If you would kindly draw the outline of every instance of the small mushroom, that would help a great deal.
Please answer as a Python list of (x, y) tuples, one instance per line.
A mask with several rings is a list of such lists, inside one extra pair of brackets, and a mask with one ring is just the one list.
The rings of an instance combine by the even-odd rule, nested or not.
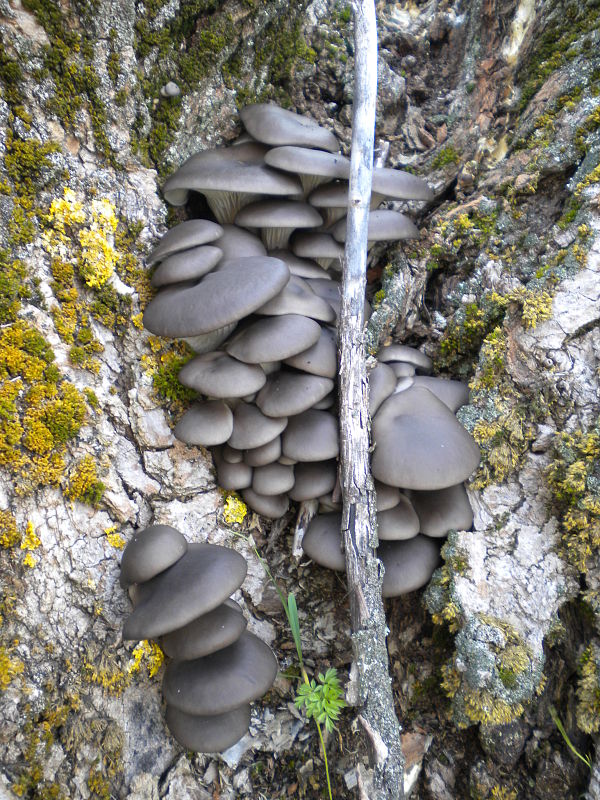
[(331, 305), (316, 293), (312, 289), (308, 282), (299, 277), (292, 275), (289, 281), (279, 294), (258, 309), (256, 313), (260, 315), (269, 315), (298, 314), (324, 322), (334, 322), (336, 315)]
[(259, 365), (243, 363), (220, 351), (216, 351), (198, 356), (185, 364), (179, 372), (178, 379), (183, 385), (203, 394), (213, 397), (228, 398), (244, 397), (260, 390), (266, 382), (266, 375)]
[(336, 417), (326, 411), (310, 409), (302, 413), (291, 417), (282, 436), (282, 452), (284, 456), (303, 462), (325, 461), (337, 457), (339, 452), (339, 438), (337, 421)]
[(176, 425), (173, 432), (176, 438), (189, 445), (207, 447), (222, 444), (228, 440), (232, 434), (233, 428), (233, 416), (230, 408), (220, 400), (213, 400), (193, 405), (183, 416)]
[(172, 254), (162, 261), (154, 273), (151, 280), (152, 286), (159, 288), (163, 286), (198, 279), (213, 269), (222, 257), (222, 251), (217, 247), (209, 245), (203, 245)]
[(219, 240), (219, 249), (223, 252), (222, 261), (223, 263), (230, 260), (255, 256), (263, 256), (267, 255), (266, 249), (260, 238), (248, 231), (231, 224), (225, 224), (222, 226), (223, 232)]
[(383, 363), (378, 362), (375, 368), (369, 374), (369, 410), (372, 418), (374, 416), (384, 400), (391, 395), (396, 387), (396, 377), (391, 367)]
[(342, 545), (341, 526), (341, 513), (333, 513), (319, 514), (312, 519), (302, 541), (302, 547), (306, 555), (320, 565), (338, 571), (346, 571), (345, 557)]
[(284, 146), (271, 149), (265, 156), (265, 163), (280, 170), (298, 174), (306, 197), (320, 184), (325, 183), (334, 178), (348, 179), (350, 171), (350, 161), (345, 156), (297, 146)]
[(403, 362), (388, 362), (388, 365), (392, 370), (397, 378), (414, 377), (416, 370), (414, 365)]
[[(401, 213), (386, 209), (379, 209), (370, 212), (369, 216), (367, 237), (368, 242), (401, 240), (418, 238), (419, 231), (411, 220)], [(335, 240), (339, 242), (346, 242), (346, 218), (340, 220), (330, 229)]]
[(388, 598), (403, 595), (423, 587), (429, 581), (440, 560), (439, 547), (431, 538), (419, 535), (406, 541), (381, 542), (378, 551), (378, 556), (384, 564), (385, 570), (383, 585), (383, 597)]
[(176, 661), (169, 664), (166, 670), (163, 685), (163, 693), (168, 705), (190, 714), (201, 715), (215, 715), (227, 712), (258, 698), (270, 688), (277, 671), (277, 662), (270, 648), (254, 635), (245, 630), (238, 640), (228, 647), (203, 658), (190, 661)]
[(383, 541), (388, 540), (404, 540), (411, 539), (419, 533), (419, 519), (409, 499), (405, 496), (401, 495), (397, 504), (389, 510), (379, 511), (377, 515), (378, 533), (379, 539)]
[(410, 493), (410, 499), (420, 520), (420, 532), (431, 537), (442, 537), (447, 535), (450, 530), (469, 530), (473, 522), (473, 513), (463, 483), (435, 491), (414, 491)]
[(287, 466), (276, 462), (267, 465), (255, 468), (253, 476), (252, 488), (255, 493), (265, 496), (282, 495), (290, 490), (294, 485), (294, 470), (292, 466)]
[(271, 417), (293, 416), (309, 409), (331, 392), (333, 388), (333, 380), (305, 373), (286, 372), (282, 371), (269, 377), (265, 385), (258, 394), (256, 403), (263, 413)]
[(173, 737), (187, 750), (204, 753), (214, 753), (223, 752), (242, 738), (248, 729), (250, 722), (250, 704), (245, 704), (225, 713), (216, 715), (206, 716), (188, 714), (170, 705), (166, 709), (166, 723)]
[(190, 249), (217, 240), (223, 233), (221, 226), (208, 220), (195, 219), (183, 222), (172, 228), (162, 237), (158, 245), (151, 251), (146, 260), (149, 265), (156, 263), (177, 252)]
[(278, 460), (281, 454), (281, 438), (278, 434), (274, 439), (259, 447), (246, 450), (244, 454), (244, 459), (245, 463), (252, 467), (258, 467), (273, 463)]
[(191, 660), (203, 657), (222, 649), (234, 643), (246, 628), (247, 622), (243, 615), (237, 610), (226, 604), (222, 604), (215, 609), (203, 615), (184, 626), (162, 637), (160, 643), (163, 650), (169, 657), (178, 660)]
[(316, 499), (332, 491), (335, 486), (337, 478), (337, 464), (334, 460), (304, 463), (298, 463), (294, 469), (295, 481), (294, 486), (288, 493), (291, 499), (296, 502), (302, 502), (307, 500)]
[(277, 249), (269, 252), (270, 257), (278, 258), (282, 260), (287, 264), (291, 274), (303, 278), (319, 278), (330, 279), (331, 275), (314, 261), (297, 256), (288, 250)]
[(215, 464), (218, 485), (223, 489), (231, 491), (238, 491), (250, 487), (252, 483), (253, 469), (242, 461), (234, 463), (226, 461), (218, 448), (212, 451)]
[(168, 525), (152, 525), (140, 531), (135, 532), (123, 552), (120, 571), (120, 584), (124, 588), (131, 584), (145, 582), (172, 566), (184, 555), (188, 548), (187, 541), (180, 532)]
[(375, 201), (380, 202), (384, 199), (414, 200), (421, 201), (430, 201), (434, 199), (434, 195), (432, 191), (424, 180), (410, 173), (387, 167), (377, 167), (373, 169), (372, 182), (372, 191)]
[(431, 372), (433, 365), (432, 361), (427, 355), (416, 349), (405, 345), (393, 344), (380, 349), (376, 356), (378, 361), (383, 363), (394, 362), (403, 362), (414, 365), (419, 371), (428, 373)]
[(375, 481), (375, 488), (377, 500), (377, 511), (382, 512), (390, 509), (397, 505), (400, 501), (400, 493), (399, 489), (377, 481)]
[(286, 364), (308, 373), (334, 379), (337, 374), (337, 355), (336, 332), (329, 327), (321, 327), (319, 338), (315, 344), (307, 349), (285, 360)]
[(322, 267), (326, 269), (335, 262), (339, 271), (340, 267), (340, 262), (344, 255), (344, 247), (334, 239), (330, 233), (300, 231), (291, 236), (290, 245), (293, 253), (299, 257), (311, 259), (315, 261)]
[(322, 127), (312, 119), (271, 104), (255, 104), (244, 107), (239, 113), (245, 128), (256, 140), (271, 145), (296, 145), (325, 150), (332, 152), (338, 151), (339, 146), (338, 141), (333, 133)]
[(270, 442), (284, 430), (287, 424), (287, 418), (274, 418), (265, 416), (255, 405), (239, 401), (233, 410), (233, 430), (228, 442), (230, 446), (240, 450), (253, 449)]
[(138, 603), (124, 623), (123, 639), (137, 641), (158, 637), (175, 630), (217, 607), (239, 587), (245, 578), (247, 567), (245, 559), (234, 550), (210, 544), (190, 544), (185, 554), (172, 566), (138, 587)]
[(287, 495), (262, 495), (249, 488), (242, 491), (242, 497), (248, 506), (257, 513), (265, 517), (272, 519), (279, 519), (287, 512), (289, 505), (289, 500)]
[(235, 224), (249, 228), (260, 228), (263, 241), (268, 250), (287, 247), (290, 235), (295, 229), (310, 228), (316, 228), (322, 224), (322, 217), (313, 207), (302, 202), (289, 200), (261, 200), (244, 206), (236, 215)]
[(226, 349), (229, 354), (243, 362), (253, 364), (287, 359), (307, 349), (318, 341), (320, 334), (320, 326), (316, 321), (296, 314), (288, 314), (262, 319), (250, 325), (230, 341)]

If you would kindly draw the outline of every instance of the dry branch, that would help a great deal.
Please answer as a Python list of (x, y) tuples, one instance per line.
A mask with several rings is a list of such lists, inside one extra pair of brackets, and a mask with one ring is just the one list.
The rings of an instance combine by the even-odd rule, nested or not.
[(372, 770), (372, 800), (398, 800), (403, 797), (403, 759), (388, 669), (386, 642), (387, 629), (382, 598), (382, 567), (376, 555), (376, 499), (370, 470), (369, 443), (368, 386), (366, 371), (363, 310), (366, 282), (367, 231), (372, 172), (377, 82), (377, 45), (374, 0), (355, 0), (353, 4), (355, 39), (355, 84), (349, 203), (339, 335), (340, 366), (340, 465), (343, 505), (342, 524), (351, 612), (353, 652), (358, 674), (359, 718), (366, 736)]

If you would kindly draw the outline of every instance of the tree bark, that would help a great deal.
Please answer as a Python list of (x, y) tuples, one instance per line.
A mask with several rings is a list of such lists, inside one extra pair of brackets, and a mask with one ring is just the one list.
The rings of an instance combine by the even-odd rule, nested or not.
[(376, 499), (370, 469), (368, 396), (364, 336), (364, 300), (366, 285), (367, 232), (372, 172), (377, 82), (377, 42), (374, 4), (372, 0), (355, 0), (353, 4), (355, 32), (355, 86), (349, 200), (339, 333), (340, 367), (340, 466), (343, 503), (342, 528), (344, 540), (352, 627), (353, 655), (358, 674), (359, 720), (367, 737), (372, 774), (361, 778), (361, 785), (371, 784), (372, 788), (363, 790), (371, 800), (397, 800), (403, 797), (403, 759), (388, 669), (386, 642), (387, 629), (382, 598), (383, 567), (377, 558)]

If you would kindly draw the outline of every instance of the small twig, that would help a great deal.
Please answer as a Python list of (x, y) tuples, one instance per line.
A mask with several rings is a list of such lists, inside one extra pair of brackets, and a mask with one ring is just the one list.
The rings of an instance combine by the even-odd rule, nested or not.
[(316, 514), (318, 509), (318, 500), (309, 500), (301, 502), (298, 513), (293, 540), (292, 555), (297, 561), (303, 557), (302, 541), (310, 523)]

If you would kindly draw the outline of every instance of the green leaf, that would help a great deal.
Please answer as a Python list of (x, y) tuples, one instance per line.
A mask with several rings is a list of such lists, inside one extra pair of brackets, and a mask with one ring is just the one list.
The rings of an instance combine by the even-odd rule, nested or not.
[(287, 606), (288, 618), (299, 660), (300, 666), (303, 667), (302, 649), (300, 633), (300, 628), (297, 607), (294, 594), (289, 592), (287, 600)]

